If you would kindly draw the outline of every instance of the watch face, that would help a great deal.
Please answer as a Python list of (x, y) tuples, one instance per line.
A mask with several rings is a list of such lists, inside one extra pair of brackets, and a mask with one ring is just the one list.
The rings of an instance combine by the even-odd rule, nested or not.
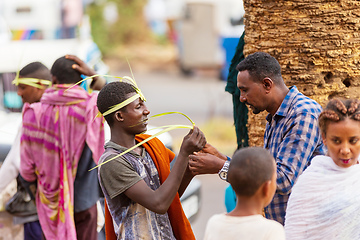
[(220, 173), (220, 178), (223, 178), (221, 179), (226, 180), (227, 176), (227, 172), (223, 171)]

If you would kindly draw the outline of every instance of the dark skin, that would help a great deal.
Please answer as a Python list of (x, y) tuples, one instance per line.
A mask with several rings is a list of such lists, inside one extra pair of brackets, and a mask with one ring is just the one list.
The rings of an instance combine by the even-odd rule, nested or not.
[[(206, 143), (205, 135), (195, 126), (184, 138), (176, 161), (168, 177), (157, 190), (153, 190), (147, 185), (145, 181), (140, 181), (125, 191), (124, 194), (129, 198), (150, 210), (157, 213), (162, 214), (166, 213), (178, 191), (180, 196), (191, 180), (193, 176), (187, 169), (188, 165), (188, 156), (194, 152), (202, 149)], [(114, 123), (111, 127), (111, 141), (128, 148), (132, 147), (136, 144), (135, 135), (146, 131), (146, 124), (147, 117), (150, 112), (141, 99), (137, 99), (122, 109), (118, 111), (113, 115), (114, 119)], [(134, 151), (138, 153), (142, 152), (142, 147), (137, 147)], [(127, 99), (135, 94), (136, 93), (131, 93), (127, 95)]]
[[(268, 77), (266, 77), (260, 81), (258, 81), (252, 78), (247, 70), (238, 72), (237, 85), (240, 91), (240, 101), (246, 103), (253, 111), (256, 114), (263, 111), (266, 111), (272, 115), (274, 115), (284, 99), (289, 90), (283, 82), (282, 79), (275, 82), (275, 81)], [(211, 174), (218, 173), (223, 166), (227, 158), (214, 147), (208, 144), (202, 151), (189, 155), (189, 168), (194, 175), (205, 174)]]
[[(81, 59), (74, 55), (66, 55), (65, 58), (75, 61), (78, 64), (74, 64), (73, 63), (72, 68), (76, 70), (82, 74), (86, 76), (92, 76), (97, 74), (94, 69), (90, 68), (86, 63), (81, 60)], [(99, 76), (98, 77), (94, 77), (90, 85), (90, 87), (94, 90), (101, 90), (104, 85), (106, 84), (106, 80), (103, 78)]]

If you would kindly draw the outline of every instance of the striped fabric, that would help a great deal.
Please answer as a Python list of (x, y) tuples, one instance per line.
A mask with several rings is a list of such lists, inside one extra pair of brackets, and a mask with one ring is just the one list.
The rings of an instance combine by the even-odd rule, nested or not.
[(76, 240), (76, 233), (73, 214), (74, 184), (78, 164), (85, 142), (89, 147), (93, 155), (93, 159), (97, 162), (103, 152), (104, 135), (102, 119), (98, 118), (94, 120), (97, 112), (96, 101), (98, 95), (88, 93), (79, 87), (75, 87), (66, 91), (70, 85), (57, 85), (56, 87), (48, 88), (43, 95), (40, 103), (25, 104), (23, 112), (23, 124), (20, 149), (21, 155), (20, 173), (25, 180), (31, 182), (37, 180), (36, 204), (40, 223), (46, 239), (69, 239)]

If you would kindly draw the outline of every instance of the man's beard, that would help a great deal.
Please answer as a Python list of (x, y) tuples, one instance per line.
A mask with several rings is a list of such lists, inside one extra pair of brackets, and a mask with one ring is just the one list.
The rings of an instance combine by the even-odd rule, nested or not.
[(253, 106), (249, 104), (247, 104), (250, 108), (252, 110), (253, 114), (259, 114), (259, 113), (263, 111), (261, 110), (260, 110), (257, 108), (256, 108)]
[(261, 111), (262, 113), (262, 111), (256, 108), (253, 108), (253, 114), (259, 114)]

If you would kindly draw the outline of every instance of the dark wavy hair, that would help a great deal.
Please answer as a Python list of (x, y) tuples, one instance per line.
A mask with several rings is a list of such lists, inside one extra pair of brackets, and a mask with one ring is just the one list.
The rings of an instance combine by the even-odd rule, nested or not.
[(264, 52), (256, 52), (249, 55), (236, 66), (237, 71), (248, 71), (251, 78), (255, 81), (262, 81), (265, 77), (269, 77), (271, 79), (276, 83), (282, 83), (283, 81), (281, 73), (281, 68), (279, 62), (273, 57), (269, 54)]

